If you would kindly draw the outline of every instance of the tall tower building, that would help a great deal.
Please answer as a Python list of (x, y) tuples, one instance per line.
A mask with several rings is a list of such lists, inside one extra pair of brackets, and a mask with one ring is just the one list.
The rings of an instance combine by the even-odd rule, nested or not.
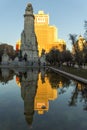
[(26, 54), (27, 55), (27, 59), (29, 62), (33, 62), (38, 61), (38, 47), (37, 40), (34, 29), (34, 21), (33, 8), (31, 3), (27, 4), (27, 6), (25, 10), (24, 19), (24, 29), (21, 34), (21, 49), (20, 47), (22, 54), (23, 58)]
[(51, 26), (49, 23), (49, 15), (44, 13), (44, 11), (39, 11), (38, 14), (35, 14), (35, 31), (37, 38), (38, 43), (39, 55), (41, 54), (42, 49), (45, 49), (47, 53), (48, 52), (49, 52), (50, 49), (54, 47), (60, 50), (61, 51), (65, 50), (66, 49), (66, 45), (64, 40), (58, 38), (57, 29), (55, 26)]

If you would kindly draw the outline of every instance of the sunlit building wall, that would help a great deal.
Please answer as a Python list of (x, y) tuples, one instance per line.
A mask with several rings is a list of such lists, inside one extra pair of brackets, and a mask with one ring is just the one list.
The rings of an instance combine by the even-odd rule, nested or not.
[(53, 43), (52, 45), (51, 43), (51, 48), (55, 48), (59, 50), (61, 52), (65, 50), (66, 50), (66, 44), (64, 40), (59, 39), (58, 41)]
[[(83, 38), (80, 34), (76, 42), (76, 44), (78, 47), (79, 51), (83, 51), (84, 47), (87, 47), (87, 43), (85, 39), (84, 40), (84, 36)], [(74, 55), (75, 51), (75, 48), (73, 46), (72, 48), (72, 52)]]
[(21, 42), (19, 39), (16, 43), (16, 51), (20, 50)]
[(78, 42), (79, 50), (82, 51), (84, 47), (84, 45), (86, 41), (81, 35), (80, 35), (78, 39)]
[[(65, 50), (66, 48), (66, 44), (64, 40), (58, 38), (58, 31), (56, 27), (55, 26), (51, 26), (49, 23), (49, 15), (44, 13), (44, 11), (39, 11), (38, 14), (35, 14), (35, 31), (37, 38), (38, 45), (39, 55), (41, 55), (42, 49), (45, 49), (46, 52), (49, 52), (51, 48), (55, 47), (61, 51)], [(16, 50), (20, 50), (21, 41), (19, 41), (21, 40), (17, 41), (16, 46)]]
[(61, 40), (57, 38), (58, 36), (57, 32), (57, 28), (55, 26), (51, 26), (49, 23), (49, 16), (48, 14), (44, 14), (44, 13), (43, 11), (39, 11), (38, 14), (35, 14), (35, 32), (36, 34), (39, 47), (39, 56), (41, 53), (42, 49), (45, 49), (47, 53), (48, 52), (49, 52), (50, 49), (54, 47), (55, 47), (61, 51), (66, 49), (66, 44), (64, 40)]

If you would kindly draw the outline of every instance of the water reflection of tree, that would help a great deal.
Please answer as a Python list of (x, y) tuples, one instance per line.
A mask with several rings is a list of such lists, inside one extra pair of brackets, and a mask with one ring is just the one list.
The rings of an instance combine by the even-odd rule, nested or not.
[[(72, 87), (75, 89), (73, 91), (69, 102), (69, 106), (76, 106), (78, 102), (79, 99), (80, 102), (84, 102), (83, 109), (86, 110), (87, 110), (87, 85), (76, 82), (74, 84), (75, 87)], [(70, 80), (66, 78), (61, 76), (62, 75), (59, 75), (56, 73), (50, 70), (47, 71), (47, 76), (52, 87), (53, 88), (58, 88), (59, 94), (62, 94), (67, 91), (67, 86), (68, 88), (71, 84), (71, 81)], [(62, 86), (60, 89), (60, 80), (62, 82)]]
[(69, 103), (69, 106), (76, 106), (78, 95), (78, 88), (76, 86), (72, 94), (71, 99)]
[(44, 68), (40, 69), (41, 74), (41, 78), (42, 84), (45, 83), (46, 70), (47, 69)]
[(7, 69), (9, 68), (4, 68), (0, 69), (0, 81), (3, 85), (8, 83), (8, 81), (13, 79), (14, 75), (14, 71), (12, 70)]
[(69, 102), (69, 106), (76, 106), (78, 102), (78, 99), (80, 102), (84, 102), (84, 107), (83, 105), (84, 108), (82, 109), (87, 110), (87, 85), (76, 82), (76, 84), (75, 88), (72, 93), (72, 95)]
[[(62, 76), (57, 73), (54, 72), (50, 70), (48, 71), (47, 72), (47, 76), (52, 87), (53, 88), (60, 88), (60, 90), (59, 94), (63, 93), (67, 90), (65, 88), (69, 87), (70, 81), (70, 80)], [(61, 83), (61, 84), (60, 85), (60, 83)]]
[(86, 110), (87, 112), (87, 87), (86, 89), (87, 85), (83, 90), (82, 93), (82, 97), (84, 100), (84, 110)]

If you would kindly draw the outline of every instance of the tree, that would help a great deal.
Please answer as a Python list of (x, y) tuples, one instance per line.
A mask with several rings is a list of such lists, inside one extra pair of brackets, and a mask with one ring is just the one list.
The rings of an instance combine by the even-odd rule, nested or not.
[(69, 38), (72, 42), (72, 45), (74, 45), (76, 41), (77, 34), (69, 34)]
[(16, 51), (14, 49), (12, 45), (9, 45), (5, 43), (1, 44), (0, 45), (0, 61), (1, 63), (1, 59), (4, 52), (4, 50), (5, 48), (7, 53), (11, 59), (14, 59), (16, 55)]
[(84, 24), (84, 28), (85, 30), (84, 37), (87, 42), (87, 21), (85, 19)]
[(52, 48), (49, 53), (46, 54), (46, 58), (47, 62), (49, 62), (51, 64), (55, 65), (59, 63), (60, 61), (60, 53), (58, 49), (54, 48)]
[(72, 61), (72, 55), (70, 51), (68, 50), (62, 52), (63, 62), (66, 62), (68, 66), (70, 66)]
[(76, 44), (77, 38), (76, 40), (77, 34), (69, 34), (69, 40), (71, 40), (71, 43), (73, 47), (75, 52), (77, 51), (75, 44)]
[(79, 47), (79, 43), (78, 45), (79, 40), (76, 39), (77, 35), (75, 34), (69, 34), (69, 38), (72, 42), (71, 43), (73, 47), (73, 58), (75, 62), (79, 65), (79, 68), (82, 64), (83, 60), (83, 54)]

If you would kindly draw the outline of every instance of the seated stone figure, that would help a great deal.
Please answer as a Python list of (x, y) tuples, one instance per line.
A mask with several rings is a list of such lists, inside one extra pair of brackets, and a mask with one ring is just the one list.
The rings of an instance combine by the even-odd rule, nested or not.
[(8, 64), (9, 62), (9, 57), (6, 51), (6, 49), (4, 49), (4, 52), (2, 56), (2, 60), (1, 64)]
[(33, 8), (31, 3), (28, 3), (26, 9), (26, 11), (33, 12)]

